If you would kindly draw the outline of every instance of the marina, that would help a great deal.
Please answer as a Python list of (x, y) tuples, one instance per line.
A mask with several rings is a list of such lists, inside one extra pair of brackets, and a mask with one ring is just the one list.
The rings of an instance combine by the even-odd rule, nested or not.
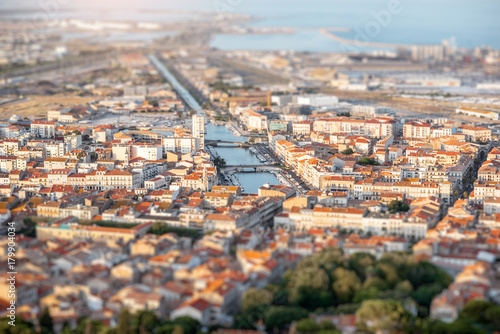
[[(234, 166), (242, 165), (241, 169), (237, 167), (225, 169), (220, 173), (220, 181), (226, 185), (231, 185), (240, 186), (243, 193), (257, 193), (259, 187), (266, 183), (273, 184), (282, 184), (294, 188), (300, 194), (307, 191), (286, 171), (278, 167), (268, 165), (278, 162), (275, 158), (271, 156), (258, 146), (251, 147), (247, 149), (233, 146), (223, 146), (213, 147), (207, 146), (207, 150), (213, 159), (220, 157), (224, 159), (227, 165)], [(227, 127), (207, 124), (207, 139), (217, 138), (230, 141), (240, 138), (240, 142), (246, 139), (245, 137), (236, 137)], [(244, 165), (258, 165), (260, 164), (264, 165), (262, 167), (254, 168), (245, 168)]]
[[(263, 172), (230, 170), (221, 172), (222, 182), (228, 185), (234, 185), (242, 187), (242, 191), (249, 193), (257, 193), (259, 187), (266, 183), (275, 184), (283, 183), (278, 179), (278, 176), (282, 177), (276, 170), (266, 169), (264, 166), (258, 170), (266, 170)], [(274, 163), (275, 159), (266, 159), (266, 156), (255, 147), (245, 148), (230, 146), (219, 146), (215, 147), (207, 146), (206, 149), (213, 159), (219, 157), (225, 160), (227, 165), (233, 166), (242, 165), (257, 165), (267, 163)], [(234, 126), (224, 126), (208, 123), (206, 126), (207, 133), (205, 138), (211, 140), (216, 140), (240, 142), (246, 142), (249, 138), (238, 135), (239, 131), (235, 130)], [(232, 127), (234, 131), (231, 130)]]

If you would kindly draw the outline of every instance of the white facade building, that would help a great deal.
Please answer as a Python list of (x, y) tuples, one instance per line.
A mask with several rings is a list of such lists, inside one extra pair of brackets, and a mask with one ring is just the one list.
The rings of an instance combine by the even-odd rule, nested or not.
[(199, 149), (204, 149), (204, 144), (205, 124), (205, 119), (203, 116), (199, 115), (193, 115), (192, 120), (192, 133), (193, 137), (199, 139), (198, 146), (199, 144)]
[(322, 95), (316, 94), (318, 95), (308, 95), (298, 96), (297, 99), (297, 104), (300, 105), (321, 106), (329, 106), (333, 105), (338, 104), (339, 100), (336, 96), (330, 95)]

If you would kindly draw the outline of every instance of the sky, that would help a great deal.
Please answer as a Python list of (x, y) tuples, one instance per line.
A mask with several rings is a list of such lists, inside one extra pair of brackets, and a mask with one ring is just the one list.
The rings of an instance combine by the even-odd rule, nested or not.
[(52, 17), (72, 17), (88, 19), (94, 19), (165, 21), (176, 19), (181, 20), (185, 17), (171, 11), (201, 11), (241, 13), (257, 16), (259, 20), (251, 24), (263, 26), (282, 26), (298, 28), (342, 27), (362, 29), (374, 19), (374, 13), (386, 10), (392, 1), (397, 1), (402, 9), (400, 13), (391, 16), (390, 24), (382, 29), (376, 37), (375, 41), (401, 43), (438, 43), (443, 39), (455, 36), (459, 45), (470, 47), (488, 44), (500, 49), (500, 0), (138, 0), (0, 0), (0, 11), (8, 9), (31, 9), (49, 12)]

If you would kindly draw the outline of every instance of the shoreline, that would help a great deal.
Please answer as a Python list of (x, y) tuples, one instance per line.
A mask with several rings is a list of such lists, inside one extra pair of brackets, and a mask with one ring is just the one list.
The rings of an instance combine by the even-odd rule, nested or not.
[(413, 45), (409, 44), (404, 44), (386, 43), (372, 42), (358, 41), (345, 38), (336, 35), (332, 33), (327, 29), (322, 28), (318, 30), (325, 36), (331, 39), (340, 43), (345, 44), (357, 46), (383, 48), (409, 48)]

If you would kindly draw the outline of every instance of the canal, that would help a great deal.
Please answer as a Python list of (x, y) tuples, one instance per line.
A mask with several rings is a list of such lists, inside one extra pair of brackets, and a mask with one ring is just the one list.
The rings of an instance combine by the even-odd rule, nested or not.
[[(255, 155), (249, 149), (231, 146), (219, 146), (214, 148), (222, 159), (223, 157), (228, 165), (256, 165), (261, 163)], [(257, 173), (236, 173), (234, 174), (238, 179), (243, 187), (245, 193), (257, 193), (259, 187), (266, 183), (273, 184), (280, 184), (280, 183), (274, 174), (267, 172), (261, 172)], [(211, 123), (206, 124), (206, 133), (205, 138), (211, 140), (217, 140), (239, 142), (244, 142), (248, 141), (248, 137), (238, 136), (234, 135), (229, 129), (222, 125), (218, 126)]]
[(157, 57), (153, 55), (149, 55), (148, 57), (151, 62), (165, 79), (167, 79), (171, 85), (173, 89), (179, 96), (191, 109), (196, 111), (200, 114), (204, 114), (202, 108), (193, 96), (189, 92), (185, 87), (181, 85), (175, 77), (164, 65)]
[[(193, 97), (187, 89), (181, 85), (175, 77), (155, 55), (149, 55), (148, 57), (151, 62), (163, 77), (171, 84), (173, 88), (189, 108), (195, 111), (199, 114), (205, 116), (205, 114), (198, 102)], [(232, 147), (228, 146), (226, 147), (219, 147), (215, 148), (220, 157), (224, 158), (227, 165), (256, 165), (261, 163), (256, 156), (248, 148)], [(281, 184), (274, 174), (267, 172), (260, 172), (258, 173), (236, 173), (234, 174), (238, 179), (245, 193), (257, 193), (259, 187), (266, 183), (273, 184)], [(211, 123), (206, 125), (206, 139), (239, 142), (245, 142), (250, 140), (246, 137), (237, 136), (224, 126), (218, 126)]]

